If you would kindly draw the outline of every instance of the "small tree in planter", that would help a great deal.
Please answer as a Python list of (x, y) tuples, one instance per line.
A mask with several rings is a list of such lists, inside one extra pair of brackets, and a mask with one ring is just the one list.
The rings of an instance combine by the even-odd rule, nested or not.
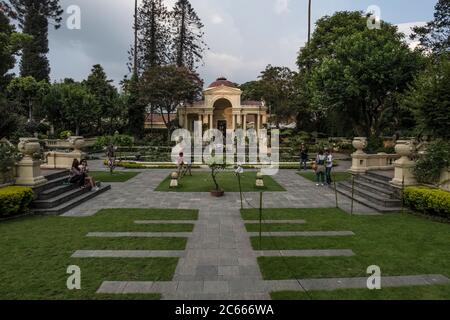
[(215, 197), (222, 197), (224, 194), (224, 190), (220, 188), (219, 184), (217, 180), (217, 175), (222, 171), (226, 169), (226, 164), (221, 162), (219, 162), (214, 159), (208, 165), (211, 170), (211, 176), (215, 185), (215, 190), (211, 190), (211, 195)]
[(18, 152), (16, 148), (6, 143), (0, 143), (0, 184), (6, 183), (13, 182), (14, 178), (12, 174), (12, 171), (16, 162), (20, 161), (22, 159), (22, 155)]

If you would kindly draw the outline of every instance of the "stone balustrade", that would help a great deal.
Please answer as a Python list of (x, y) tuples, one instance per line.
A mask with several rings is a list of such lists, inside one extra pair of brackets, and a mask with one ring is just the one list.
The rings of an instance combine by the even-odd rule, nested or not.
[(401, 157), (397, 154), (388, 154), (384, 153), (372, 154), (367, 154), (362, 150), (367, 147), (367, 138), (363, 137), (356, 137), (353, 141), (353, 145), (357, 151), (352, 154), (352, 166), (350, 171), (355, 174), (363, 174), (368, 171), (375, 170), (389, 170), (394, 169), (394, 162)]
[(67, 141), (59, 141), (58, 144), (53, 145), (64, 146), (65, 149), (73, 149), (73, 152), (64, 152), (52, 151), (45, 154), (48, 163), (42, 165), (41, 168), (46, 169), (70, 169), (74, 160), (77, 159), (79, 161), (85, 157), (85, 155), (81, 150), (85, 145), (85, 139), (80, 136), (69, 137)]

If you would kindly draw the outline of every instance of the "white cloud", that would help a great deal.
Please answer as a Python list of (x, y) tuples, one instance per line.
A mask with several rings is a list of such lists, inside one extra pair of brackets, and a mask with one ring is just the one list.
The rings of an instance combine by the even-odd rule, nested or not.
[(224, 20), (220, 15), (216, 14), (214, 14), (211, 18), (211, 22), (214, 24), (221, 24), (225, 21)]
[(410, 40), (410, 36), (413, 32), (413, 28), (417, 26), (422, 26), (426, 25), (426, 22), (410, 22), (408, 23), (404, 23), (395, 25), (398, 27), (399, 32), (405, 34), (405, 38), (407, 42), (408, 42), (411, 49), (415, 49), (419, 44), (419, 42)]
[(290, 0), (275, 0), (275, 4), (274, 9), (277, 14), (281, 14), (289, 12), (289, 6)]

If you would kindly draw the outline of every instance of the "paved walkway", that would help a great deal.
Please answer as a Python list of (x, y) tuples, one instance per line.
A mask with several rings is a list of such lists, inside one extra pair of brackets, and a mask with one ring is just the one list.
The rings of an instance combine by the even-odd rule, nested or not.
[[(123, 292), (147, 292), (151, 290), (163, 293), (163, 299), (269, 299), (269, 292), (278, 286), (285, 288), (280, 281), (271, 282), (271, 287), (266, 286), (267, 281), (263, 281), (256, 257), (263, 255), (283, 255), (287, 252), (257, 252), (252, 249), (250, 242), (250, 234), (246, 232), (245, 224), (240, 215), (240, 198), (238, 193), (228, 193), (222, 198), (212, 198), (208, 193), (162, 193), (153, 191), (172, 170), (146, 170), (128, 182), (112, 185), (112, 190), (68, 212), (65, 216), (79, 217), (93, 215), (101, 208), (154, 208), (199, 209), (199, 220), (195, 222), (194, 230), (191, 234), (178, 233), (179, 236), (189, 236), (185, 252), (125, 251), (77, 251), (73, 257), (118, 257), (123, 255), (132, 257), (163, 256), (169, 255), (180, 257), (173, 281), (168, 283), (115, 283), (105, 282), (98, 292), (107, 292), (117, 290)], [(335, 207), (335, 195), (332, 190), (324, 187), (317, 187), (309, 181), (299, 176), (292, 170), (284, 170), (274, 177), (276, 181), (286, 188), (286, 192), (272, 192), (264, 193), (264, 208), (326, 208)], [(332, 251), (327, 250), (291, 251), (291, 255), (315, 256), (354, 255), (351, 250)], [(259, 202), (259, 193), (245, 193), (247, 199), (255, 208)], [(137, 236), (131, 233), (93, 233), (88, 236)], [(355, 203), (355, 212), (362, 214), (376, 214), (370, 209)], [(345, 210), (350, 210), (350, 200), (340, 197), (340, 207)], [(352, 236), (351, 232), (336, 232), (332, 236)], [(156, 233), (139, 233), (139, 236), (152, 236)], [(136, 221), (136, 223), (153, 223), (146, 221)], [(314, 236), (312, 232), (303, 236)], [(295, 282), (288, 282), (290, 287)]]

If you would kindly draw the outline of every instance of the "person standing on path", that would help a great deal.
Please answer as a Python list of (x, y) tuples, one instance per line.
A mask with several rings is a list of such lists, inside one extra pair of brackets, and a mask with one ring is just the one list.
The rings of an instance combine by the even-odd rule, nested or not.
[(304, 143), (302, 143), (300, 150), (300, 172), (303, 168), (303, 170), (307, 170), (308, 154), (308, 150)]
[(325, 156), (323, 151), (322, 150), (317, 154), (315, 164), (316, 164), (316, 168), (317, 186), (324, 186), (325, 182), (325, 172), (326, 156)]
[(328, 186), (331, 186), (332, 180), (331, 174), (333, 166), (333, 156), (330, 150), (328, 148), (326, 151), (325, 157), (326, 155), (326, 184), (327, 182)]

